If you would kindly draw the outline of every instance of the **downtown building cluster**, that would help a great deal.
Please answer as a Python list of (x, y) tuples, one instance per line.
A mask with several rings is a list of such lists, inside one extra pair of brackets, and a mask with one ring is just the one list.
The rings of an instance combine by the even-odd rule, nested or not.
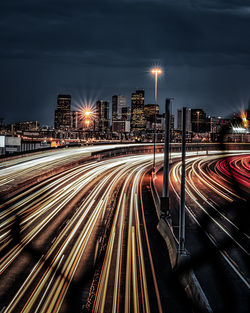
[[(159, 104), (144, 104), (144, 90), (137, 90), (131, 94), (131, 105), (127, 107), (127, 100), (125, 96), (121, 95), (113, 95), (112, 98), (111, 107), (109, 102), (104, 100), (97, 100), (93, 109), (93, 116), (90, 120), (84, 116), (84, 109), (81, 111), (71, 111), (71, 95), (58, 95), (57, 102), (57, 107), (55, 111), (55, 116), (54, 125), (55, 129), (62, 133), (67, 133), (67, 131), (71, 131), (71, 135), (74, 136), (74, 134), (79, 136), (79, 131), (82, 132), (82, 136), (91, 136), (97, 139), (122, 139), (144, 141), (152, 140), (152, 135), (155, 130), (159, 133), (159, 136), (162, 140), (164, 128), (164, 114), (159, 113)], [(171, 119), (171, 130), (174, 131), (174, 117), (172, 114)]]
[[(62, 94), (57, 96), (57, 101), (56, 108), (54, 112), (54, 127), (40, 126), (38, 121), (27, 121), (4, 125), (3, 119), (0, 119), (0, 154), (34, 150), (39, 149), (69, 145), (109, 141), (116, 142), (153, 142), (155, 137), (156, 142), (163, 142), (165, 137), (165, 113), (160, 113), (159, 104), (145, 104), (145, 90), (139, 89), (131, 94), (128, 106), (127, 99), (124, 95), (113, 95), (111, 102), (101, 99), (97, 100), (91, 107), (84, 107), (80, 110), (72, 110), (72, 96)], [(186, 110), (186, 134), (187, 142), (219, 142), (221, 129), (227, 127), (227, 134), (224, 139), (228, 142), (250, 142), (249, 122), (250, 116), (249, 110), (235, 114), (229, 119), (209, 116), (202, 108), (188, 108)], [(181, 142), (182, 134), (182, 111), (180, 108), (177, 112), (176, 126), (174, 114), (170, 115), (170, 138), (171, 142)]]
[[(159, 104), (145, 104), (145, 90), (139, 89), (131, 94), (130, 105), (128, 107), (126, 97), (122, 95), (113, 95), (111, 103), (104, 100), (97, 100), (95, 104), (92, 108), (92, 118), (85, 117), (84, 110), (78, 111), (71, 111), (71, 95), (58, 95), (57, 100), (57, 107), (55, 111), (54, 128), (57, 133), (57, 138), (74, 138), (98, 140), (126, 140), (146, 142), (152, 142), (155, 133), (156, 135), (156, 141), (160, 142), (164, 140), (165, 126), (165, 113), (161, 114), (159, 108)], [(221, 129), (227, 125), (239, 124), (241, 119), (239, 114), (235, 114), (232, 119), (208, 116), (202, 108), (187, 108), (186, 112), (186, 122), (187, 140), (190, 142), (197, 142), (201, 141), (210, 142), (217, 142)], [(182, 109), (177, 110), (177, 122), (175, 128), (175, 117), (172, 113), (170, 117), (170, 136), (171, 142), (180, 142), (182, 130)], [(235, 135), (228, 138), (228, 141), (242, 141), (242, 136), (237, 139)]]

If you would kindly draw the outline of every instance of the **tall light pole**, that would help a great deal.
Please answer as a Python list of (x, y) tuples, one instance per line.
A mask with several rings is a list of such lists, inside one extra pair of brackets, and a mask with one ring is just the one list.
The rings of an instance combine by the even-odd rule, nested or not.
[(181, 255), (185, 254), (185, 183), (186, 165), (185, 161), (186, 157), (186, 107), (183, 108), (182, 119), (182, 163), (181, 184), (181, 201), (179, 219), (179, 254)]
[(164, 151), (164, 157), (163, 178), (163, 190), (161, 200), (161, 211), (168, 217), (170, 217), (169, 206), (169, 165), (170, 145), (170, 108), (171, 100), (173, 100), (173, 98), (167, 98), (165, 104), (165, 130)]
[(155, 77), (155, 104), (154, 121), (154, 138), (153, 136), (154, 145), (153, 162), (153, 170), (155, 173), (155, 158), (156, 142), (156, 113), (157, 97), (157, 83), (158, 75), (162, 73), (162, 70), (159, 68), (153, 68), (151, 71), (151, 72)]

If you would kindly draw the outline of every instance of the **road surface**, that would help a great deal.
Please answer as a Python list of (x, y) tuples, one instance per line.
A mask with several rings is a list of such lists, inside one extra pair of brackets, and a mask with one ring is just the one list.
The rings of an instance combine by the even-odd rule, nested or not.
[[(161, 292), (158, 287), (156, 272), (150, 246), (140, 190), (141, 177), (152, 167), (152, 155), (139, 155), (93, 162), (73, 168), (39, 183), (9, 199), (1, 205), (0, 222), (0, 239), (1, 243), (0, 254), (0, 294), (1, 312), (80, 312), (91, 294), (89, 290), (93, 284), (93, 279), (101, 261), (101, 270), (91, 306), (94, 312), (165, 312), (161, 302)], [(180, 312), (180, 304), (171, 303), (174, 312)], [(105, 248), (105, 255), (102, 260), (99, 251)], [(161, 163), (163, 155), (157, 155), (156, 161)]]

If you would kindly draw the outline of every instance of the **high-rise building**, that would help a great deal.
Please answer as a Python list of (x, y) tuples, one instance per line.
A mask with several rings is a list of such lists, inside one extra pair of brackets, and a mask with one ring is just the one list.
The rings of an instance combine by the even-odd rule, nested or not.
[(125, 124), (127, 124), (123, 121), (127, 120), (127, 114), (126, 97), (124, 96), (119, 95), (116, 95), (112, 96), (112, 131), (120, 133), (121, 132), (125, 132)]
[[(191, 108), (186, 108), (186, 131), (190, 132), (192, 131), (191, 116)], [(182, 130), (182, 109), (179, 109), (177, 112), (177, 128), (178, 130)]]
[(55, 111), (55, 116), (54, 125), (55, 129), (69, 129), (71, 126), (71, 95), (58, 95), (57, 100), (57, 108)]
[(71, 111), (71, 128), (76, 130), (82, 128), (83, 128), (82, 112), (78, 111)]
[(201, 109), (191, 109), (191, 117), (192, 131), (196, 133), (205, 133), (210, 131), (210, 123), (208, 118), (207, 117), (205, 112)]
[(131, 131), (134, 132), (141, 132), (139, 131), (145, 130), (146, 122), (144, 114), (144, 90), (136, 90), (136, 92), (131, 94)]
[(156, 104), (148, 104), (144, 106), (144, 112), (145, 118), (148, 123), (148, 121), (150, 122), (154, 122), (155, 117), (156, 118), (159, 113), (159, 106), (158, 104), (154, 105)]
[(96, 113), (95, 130), (99, 131), (100, 132), (108, 132), (109, 130), (109, 102), (102, 100), (98, 100), (96, 103)]
[(121, 120), (122, 118), (122, 109), (126, 107), (126, 97), (121, 95), (116, 95), (112, 96), (112, 121), (115, 120)]

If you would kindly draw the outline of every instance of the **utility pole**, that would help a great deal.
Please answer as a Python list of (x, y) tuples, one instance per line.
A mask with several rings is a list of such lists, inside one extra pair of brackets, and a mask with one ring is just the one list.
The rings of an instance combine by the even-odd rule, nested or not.
[(185, 166), (186, 146), (186, 107), (184, 107), (183, 110), (183, 121), (182, 126), (183, 124), (182, 135), (182, 166), (181, 187), (181, 202), (180, 208), (179, 229), (179, 254), (181, 255), (185, 254)]
[(161, 200), (161, 211), (165, 213), (166, 213), (167, 216), (171, 215), (169, 213), (169, 165), (170, 145), (170, 106), (171, 100), (172, 99), (168, 98), (165, 103), (165, 131), (164, 152), (164, 158), (163, 179), (163, 192)]

